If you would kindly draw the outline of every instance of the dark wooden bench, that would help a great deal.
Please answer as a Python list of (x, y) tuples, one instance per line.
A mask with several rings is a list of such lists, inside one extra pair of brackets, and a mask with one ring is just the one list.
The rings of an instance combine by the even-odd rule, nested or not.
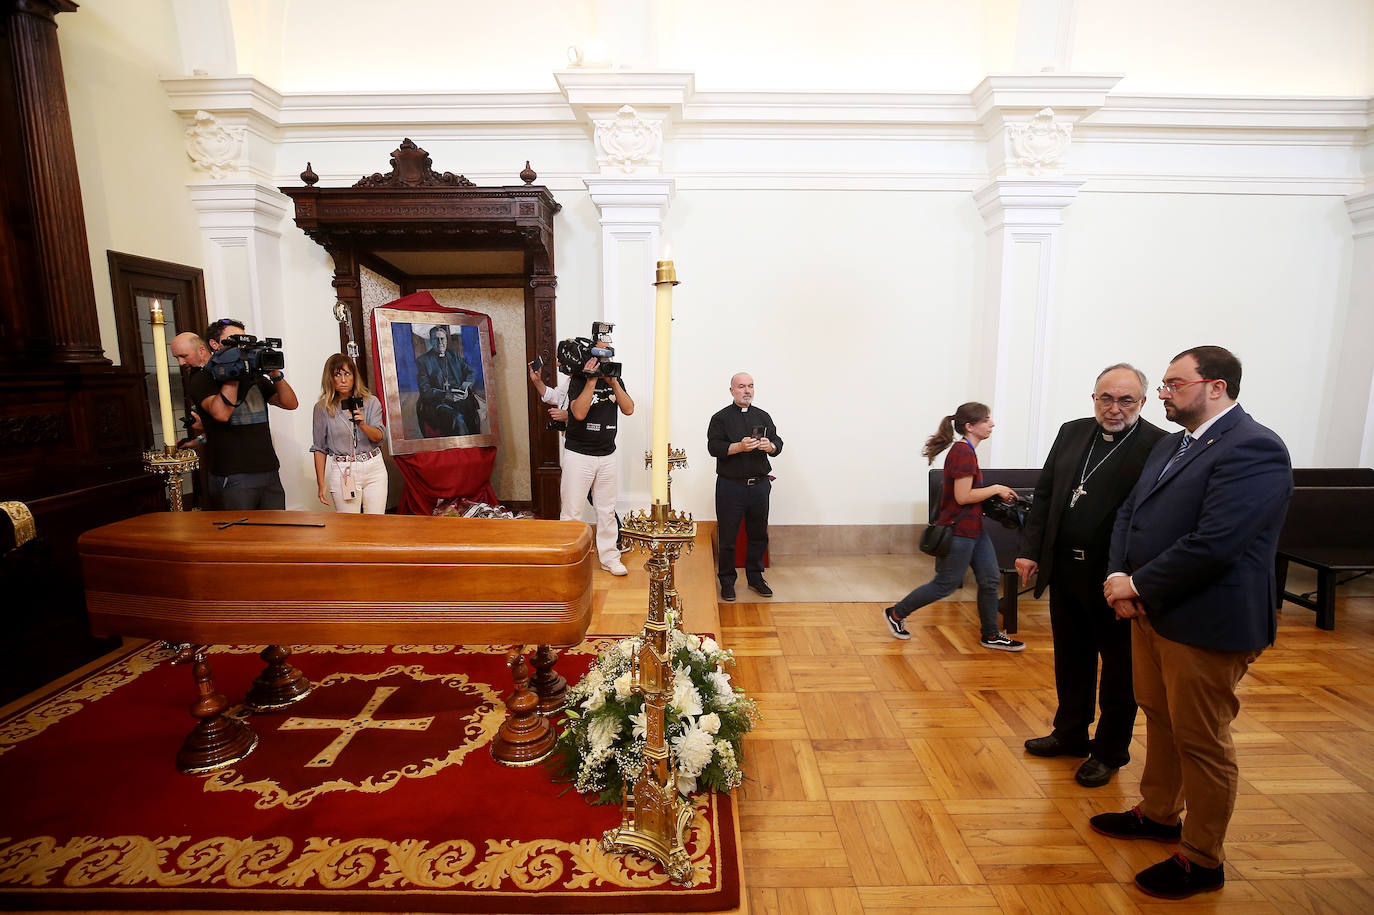
[[(1374, 571), (1374, 486), (1299, 485), (1295, 489), (1280, 537), (1276, 558), (1276, 575), (1280, 606), (1284, 600), (1315, 611), (1317, 628), (1333, 630), (1335, 621), (1335, 593), (1340, 573), (1355, 573), (1344, 581)], [(1315, 597), (1286, 590), (1287, 571), (1291, 562), (1314, 569), (1318, 573)], [(1311, 471), (1295, 470), (1296, 478)]]
[[(1002, 616), (1004, 630), (1009, 633), (1017, 632), (1017, 601), (1021, 591), (1014, 563), (1019, 551), (1021, 531), (1007, 528), (998, 522), (985, 518), (984, 525), (996, 550), (1001, 582), (1001, 592), (999, 598), (999, 610)], [(1031, 499), (1042, 469), (1030, 469), (982, 469), (984, 485), (1001, 484), (1012, 487), (1024, 498)], [(934, 523), (940, 501), (942, 484), (942, 470), (929, 470), (929, 522)]]
[(1374, 487), (1374, 468), (1362, 468), (1344, 467), (1342, 468), (1294, 468), (1293, 473), (1295, 487)]

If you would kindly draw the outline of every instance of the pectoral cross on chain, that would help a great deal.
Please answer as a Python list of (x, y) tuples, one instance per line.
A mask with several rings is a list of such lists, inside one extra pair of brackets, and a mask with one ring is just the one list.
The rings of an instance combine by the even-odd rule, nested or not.
[(1072, 492), (1069, 507), (1073, 509), (1080, 497), (1086, 494), (1086, 491), (1083, 487), (1081, 482)]

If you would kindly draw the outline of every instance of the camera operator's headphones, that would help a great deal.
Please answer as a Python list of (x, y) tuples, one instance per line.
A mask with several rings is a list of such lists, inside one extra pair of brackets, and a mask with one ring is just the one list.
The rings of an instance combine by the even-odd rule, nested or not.
[(556, 352), (560, 372), (573, 377), (581, 375), (585, 364), (589, 357), (589, 350), (593, 341), (583, 336), (564, 340), (558, 344)]

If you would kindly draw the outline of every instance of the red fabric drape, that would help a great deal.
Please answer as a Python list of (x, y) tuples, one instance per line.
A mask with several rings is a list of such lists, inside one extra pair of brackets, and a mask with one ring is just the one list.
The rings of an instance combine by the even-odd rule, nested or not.
[(397, 508), (399, 514), (431, 515), (438, 501), (458, 497), (493, 504), (497, 504), (497, 497), (489, 482), (496, 456), (496, 447), (475, 447), (397, 455), (393, 459), (406, 484)]
[[(396, 455), (392, 456), (405, 484), (397, 509), (398, 514), (429, 515), (440, 500), (463, 498), (497, 505), (497, 497), (489, 482), (498, 450), (492, 445)], [(429, 292), (421, 291), (379, 306), (399, 311), (436, 312), (477, 315), (486, 319), (492, 354), (496, 352), (494, 335), (491, 331), (490, 317), (480, 312), (441, 306)], [(374, 365), (380, 365), (375, 317), (372, 322), (372, 357)], [(386, 399), (382, 395), (382, 405), (385, 413)]]

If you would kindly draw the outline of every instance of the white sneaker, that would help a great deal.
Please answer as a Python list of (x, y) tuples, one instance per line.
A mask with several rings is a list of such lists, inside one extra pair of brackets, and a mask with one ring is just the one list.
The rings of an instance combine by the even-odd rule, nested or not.
[(629, 573), (626, 567), (619, 559), (614, 559), (609, 563), (602, 563), (602, 569), (615, 576), (625, 576)]

